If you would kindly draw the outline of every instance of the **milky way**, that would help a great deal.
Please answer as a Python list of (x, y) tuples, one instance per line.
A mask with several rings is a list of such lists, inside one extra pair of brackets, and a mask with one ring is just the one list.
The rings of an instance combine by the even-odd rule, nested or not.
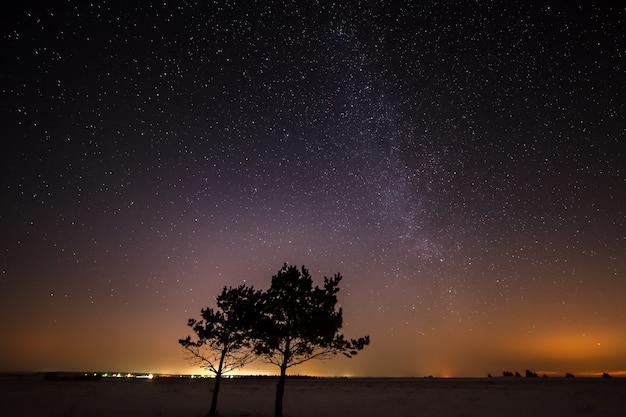
[[(447, 2), (247, 2), (113, 4), (108, 2), (5, 6), (2, 29), (2, 176), (0, 224), (0, 329), (9, 342), (0, 347), (0, 368), (10, 370), (106, 369), (190, 373), (175, 342), (186, 333), (186, 320), (213, 302), (221, 287), (245, 282), (263, 289), (284, 262), (308, 266), (316, 279), (339, 272), (344, 276), (341, 294), (347, 336), (372, 335), (372, 345), (357, 358), (313, 365), (300, 371), (334, 375), (482, 375), (516, 367), (555, 372), (626, 371), (625, 256), (626, 10), (609, 2), (562, 5), (480, 2), (459, 7)], [(261, 363), (247, 372), (263, 372)]]

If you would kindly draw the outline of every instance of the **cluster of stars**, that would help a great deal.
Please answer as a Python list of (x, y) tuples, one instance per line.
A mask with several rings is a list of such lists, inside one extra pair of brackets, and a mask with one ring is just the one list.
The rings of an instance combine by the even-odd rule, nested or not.
[[(608, 306), (598, 318), (620, 327), (615, 296), (624, 292), (624, 177), (625, 8), (588, 5), (544, 6), (490, 3), (460, 6), (445, 2), (361, 2), (359, 7), (321, 2), (300, 3), (289, 1), (251, 3), (217, 2), (113, 6), (110, 2), (9, 7), (3, 31), (4, 70), (0, 79), (7, 151), (2, 154), (0, 293), (17, 295), (47, 317), (63, 316), (71, 330), (73, 321), (57, 310), (82, 311), (87, 302), (96, 316), (111, 308), (132, 314), (144, 306), (183, 324), (186, 313), (207, 305), (223, 285), (235, 285), (245, 280), (261, 287), (284, 261), (305, 264), (320, 275), (343, 272), (347, 296), (345, 303), (351, 325), (370, 333), (387, 356), (386, 334), (414, 343), (415, 336), (435, 335), (452, 320), (482, 338), (520, 308), (556, 315), (573, 325), (591, 326), (592, 321), (570, 307), (570, 301), (597, 312), (597, 302)], [(10, 300), (4, 309), (23, 312), (25, 308)], [(530, 314), (531, 325), (540, 325), (540, 315)], [(372, 317), (383, 314), (392, 324)]]

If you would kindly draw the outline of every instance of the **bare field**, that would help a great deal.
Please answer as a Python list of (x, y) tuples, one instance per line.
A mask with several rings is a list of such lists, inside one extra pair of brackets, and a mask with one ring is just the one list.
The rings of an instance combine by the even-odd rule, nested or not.
[[(300, 379), (294, 378), (287, 381), (284, 403), (284, 417), (341, 416), (392, 416), (396, 417), (439, 416), (487, 417), (492, 416), (626, 416), (626, 379), (622, 378), (505, 378), (447, 379), (397, 378)], [(58, 380), (50, 381), (33, 377), (0, 377), (0, 416), (23, 417), (99, 417), (124, 416), (147, 417), (200, 417), (208, 414), (213, 380), (203, 379), (156, 378), (152, 380), (120, 379), (109, 378), (91, 381)], [(273, 416), (276, 379), (272, 378), (223, 379), (218, 408), (218, 416)]]

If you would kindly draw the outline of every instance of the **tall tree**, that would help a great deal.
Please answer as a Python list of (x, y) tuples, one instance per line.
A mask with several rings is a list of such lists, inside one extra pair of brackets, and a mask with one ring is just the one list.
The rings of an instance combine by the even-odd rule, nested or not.
[(185, 350), (187, 360), (191, 363), (212, 372), (215, 376), (214, 387), (209, 415), (215, 415), (217, 407), (217, 402), (222, 375), (239, 368), (255, 359), (252, 349), (251, 340), (251, 332), (257, 316), (255, 307), (259, 300), (261, 293), (250, 287), (243, 285), (235, 288), (224, 287), (221, 294), (216, 297), (217, 309), (207, 308), (201, 310), (201, 321), (190, 317), (188, 324), (196, 335), (193, 340), (191, 336), (178, 340)]
[(340, 273), (331, 278), (324, 277), (324, 287), (313, 286), (313, 282), (308, 270), (303, 266), (300, 271), (297, 267), (285, 265), (272, 279), (271, 286), (268, 291), (262, 294), (259, 309), (260, 316), (258, 324), (255, 328), (255, 352), (280, 368), (280, 376), (277, 386), (275, 404), (275, 417), (282, 417), (284, 393), (287, 369), (313, 359), (329, 359), (340, 352), (350, 358), (369, 343), (369, 336), (348, 340), (339, 332), (342, 326), (342, 308), (336, 309), (338, 285), (342, 278)]

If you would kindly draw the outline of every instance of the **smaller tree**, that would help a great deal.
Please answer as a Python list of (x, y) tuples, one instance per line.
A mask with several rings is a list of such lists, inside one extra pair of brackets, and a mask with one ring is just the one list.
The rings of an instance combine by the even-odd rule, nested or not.
[(215, 415), (217, 407), (217, 402), (222, 375), (239, 368), (255, 359), (251, 349), (250, 336), (256, 317), (256, 306), (260, 296), (260, 292), (244, 285), (235, 288), (229, 287), (224, 287), (221, 294), (216, 297), (217, 309), (207, 308), (201, 310), (202, 320), (190, 318), (187, 323), (193, 330), (196, 336), (192, 341), (191, 335), (179, 340), (186, 353), (186, 359), (191, 363), (209, 371), (215, 375), (215, 379), (211, 405), (209, 415)]

